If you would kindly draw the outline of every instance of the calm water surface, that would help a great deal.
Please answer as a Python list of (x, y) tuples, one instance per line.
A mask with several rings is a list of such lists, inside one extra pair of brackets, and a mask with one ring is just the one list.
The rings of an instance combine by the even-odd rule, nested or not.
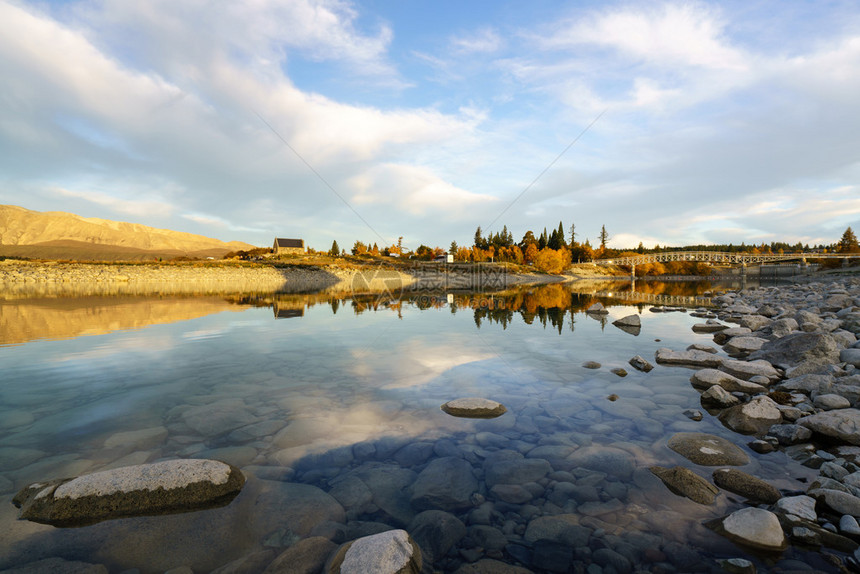
[[(817, 554), (790, 550), (780, 556), (756, 556), (713, 533), (701, 523), (744, 506), (741, 499), (724, 491), (713, 506), (703, 506), (671, 494), (647, 467), (683, 465), (709, 478), (713, 469), (695, 466), (665, 447), (668, 436), (681, 431), (709, 432), (731, 439), (751, 456), (745, 470), (787, 490), (801, 489), (814, 472), (777, 453), (758, 455), (745, 446), (749, 439), (727, 430), (709, 413), (698, 423), (684, 416), (685, 409), (701, 409), (688, 369), (659, 366), (649, 373), (636, 372), (626, 361), (637, 354), (652, 361), (657, 347), (681, 348), (711, 340), (689, 329), (698, 320), (683, 312), (652, 313), (653, 295), (630, 299), (629, 284), (602, 286), (600, 295), (577, 293), (560, 284), (496, 294), (414, 293), (397, 300), (374, 295), (359, 296), (246, 294), (227, 297), (145, 297), (37, 298), (0, 301), (0, 494), (0, 569), (54, 556), (104, 564), (112, 571), (160, 572), (184, 565), (203, 573), (263, 549), (275, 555), (304, 537), (320, 535), (340, 541), (391, 527), (407, 528), (421, 509), (412, 499), (433, 460), (449, 456), (467, 460), (479, 483), (469, 506), (439, 503), (469, 527), (468, 536), (432, 564), (437, 571), (453, 571), (468, 560), (488, 557), (541, 572), (583, 569), (593, 562), (592, 572), (624, 571), (625, 566), (646, 571), (712, 571), (719, 557), (747, 557), (764, 570), (803, 561), (823, 571), (830, 568)], [(190, 457), (220, 459), (241, 467), (249, 479), (242, 493), (227, 507), (186, 514), (116, 520), (82, 528), (60, 529), (18, 520), (11, 495), (31, 482), (159, 460)], [(463, 396), (482, 396), (505, 403), (509, 412), (495, 420), (458, 419), (441, 412), (441, 403)], [(539, 518), (560, 515), (581, 530), (565, 544), (535, 540)], [(516, 487), (492, 488), (504, 460), (548, 460), (548, 473), (509, 475)], [(695, 296), (709, 285), (649, 284), (637, 290)], [(641, 313), (642, 331), (634, 335), (612, 326), (613, 319)], [(583, 310), (598, 298), (610, 307), (608, 318), (588, 317)], [(597, 371), (581, 367), (586, 360), (603, 364)], [(612, 368), (625, 368), (626, 378), (612, 373)], [(695, 305), (694, 300), (663, 299)]]

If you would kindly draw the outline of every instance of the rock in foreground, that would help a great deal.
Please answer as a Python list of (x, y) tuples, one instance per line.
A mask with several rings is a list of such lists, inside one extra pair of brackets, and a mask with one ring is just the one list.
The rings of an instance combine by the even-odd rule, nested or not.
[(418, 546), (405, 530), (390, 530), (371, 536), (367, 536), (345, 544), (337, 551), (325, 571), (332, 574), (417, 574), (421, 572), (423, 560)]
[(718, 532), (738, 543), (762, 550), (773, 551), (781, 551), (787, 547), (785, 536), (777, 516), (769, 511), (757, 508), (744, 508), (708, 524)]
[(442, 405), (441, 409), (448, 414), (453, 416), (469, 418), (494, 418), (502, 415), (507, 411), (506, 407), (498, 402), (487, 399), (475, 397), (468, 397), (450, 401)]
[(226, 505), (239, 493), (245, 482), (245, 477), (238, 468), (220, 461), (196, 459), (174, 460), (119, 468), (68, 479), (59, 479), (43, 483), (34, 483), (21, 490), (12, 501), (21, 511), (20, 518), (56, 526), (81, 526), (116, 518), (185, 512)]
[(666, 486), (674, 493), (688, 498), (700, 504), (707, 505), (713, 504), (719, 490), (703, 478), (688, 469), (678, 466), (671, 468), (666, 468), (658, 466), (653, 466), (649, 470), (661, 479)]

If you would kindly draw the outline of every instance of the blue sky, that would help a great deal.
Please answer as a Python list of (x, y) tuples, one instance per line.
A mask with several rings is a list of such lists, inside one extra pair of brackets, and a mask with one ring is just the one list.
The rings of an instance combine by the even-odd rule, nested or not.
[(268, 245), (274, 236), (302, 237), (319, 250), (360, 241), (392, 244), (402, 235), (406, 246), (470, 244), (477, 225), (494, 232), (506, 224), (518, 240), (525, 231), (576, 224), (578, 239), (595, 239), (605, 224), (613, 247), (783, 241), (817, 244), (836, 241), (847, 226), (860, 227), (860, 6), (855, 2), (457, 2), (305, 0), (216, 3), (199, 0), (0, 2), (0, 202), (40, 211), (63, 211)]

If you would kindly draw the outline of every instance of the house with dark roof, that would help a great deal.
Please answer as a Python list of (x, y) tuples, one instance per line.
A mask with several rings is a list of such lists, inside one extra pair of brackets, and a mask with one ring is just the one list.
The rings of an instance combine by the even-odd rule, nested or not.
[(305, 250), (304, 240), (300, 239), (275, 238), (273, 247), (273, 251), (276, 255), (289, 254), (304, 254)]

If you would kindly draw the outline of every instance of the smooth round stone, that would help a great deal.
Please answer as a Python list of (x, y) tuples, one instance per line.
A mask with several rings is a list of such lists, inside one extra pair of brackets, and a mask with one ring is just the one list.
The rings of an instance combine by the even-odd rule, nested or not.
[(582, 364), (582, 367), (590, 369), (597, 369), (601, 368), (602, 365), (598, 362), (592, 361), (587, 361)]
[(707, 466), (717, 466), (724, 465), (741, 466), (749, 463), (749, 457), (738, 447), (729, 441), (718, 436), (704, 433), (677, 433), (669, 439), (668, 446), (673, 450), (696, 464)]
[(721, 520), (721, 524), (726, 536), (735, 541), (758, 549), (779, 551), (786, 549), (787, 543), (782, 528), (776, 515), (766, 510), (750, 507), (736, 511)]
[(827, 411), (832, 410), (849, 408), (851, 405), (850, 401), (846, 398), (836, 394), (822, 394), (824, 395), (819, 395), (814, 399), (813, 403), (816, 408)]
[(441, 409), (448, 414), (456, 417), (473, 418), (494, 418), (502, 415), (507, 411), (506, 407), (500, 403), (487, 399), (475, 397), (468, 397), (450, 401), (442, 405)]

